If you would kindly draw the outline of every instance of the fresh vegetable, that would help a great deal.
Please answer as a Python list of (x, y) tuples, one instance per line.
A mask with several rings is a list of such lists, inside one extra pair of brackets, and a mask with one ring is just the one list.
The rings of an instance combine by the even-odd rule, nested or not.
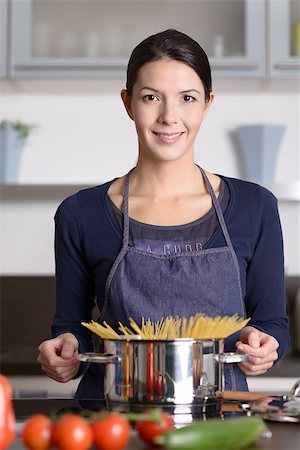
[(195, 422), (184, 427), (167, 432), (163, 435), (156, 438), (155, 442), (168, 449), (177, 450), (181, 449), (188, 450), (209, 450), (214, 449), (231, 450), (244, 448), (261, 436), (264, 429), (264, 423), (262, 419), (254, 417), (237, 417), (221, 421), (218, 419), (211, 419), (205, 422)]
[(55, 422), (52, 430), (53, 444), (60, 450), (87, 450), (92, 445), (93, 439), (93, 435), (91, 426), (84, 418), (72, 413), (70, 413), (63, 416)]
[(130, 433), (131, 429), (129, 421), (125, 417), (118, 413), (110, 413), (105, 417), (101, 419), (95, 421), (92, 426), (93, 432), (93, 440), (95, 445), (97, 449), (102, 450), (120, 450), (124, 448), (128, 443), (130, 439)]
[(136, 429), (139, 436), (143, 441), (151, 445), (157, 445), (156, 440), (157, 437), (162, 435), (168, 431), (174, 428), (174, 422), (170, 415), (166, 413), (160, 413), (159, 421), (149, 420), (138, 420), (136, 425)]
[(15, 422), (15, 416), (13, 407), (12, 402), (12, 392), (9, 380), (5, 376), (0, 373), (0, 449), (6, 449), (14, 440), (16, 435)]
[(28, 449), (33, 450), (47, 450), (51, 448), (52, 421), (44, 414), (35, 414), (30, 417), (27, 420), (24, 424), (21, 436), (24, 444)]

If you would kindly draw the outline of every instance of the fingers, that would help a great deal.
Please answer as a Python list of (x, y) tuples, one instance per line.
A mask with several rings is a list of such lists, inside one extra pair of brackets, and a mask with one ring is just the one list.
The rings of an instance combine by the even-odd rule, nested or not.
[(65, 382), (70, 380), (77, 374), (80, 363), (78, 359), (78, 342), (74, 335), (70, 333), (65, 333), (57, 337), (43, 342), (39, 345), (39, 354), (37, 360), (41, 365), (42, 370), (50, 377), (60, 382)]
[(49, 356), (45, 356), (41, 353), (38, 357), (37, 360), (43, 367), (51, 369), (57, 369), (66, 370), (71, 367), (78, 366), (79, 364), (78, 355), (77, 351), (72, 358), (68, 359), (64, 359), (60, 357), (54, 356), (55, 357)]
[(236, 342), (237, 351), (248, 355), (248, 360), (238, 364), (241, 370), (247, 375), (260, 375), (266, 373), (268, 369), (270, 369), (278, 358), (277, 348), (280, 346), (275, 338), (254, 328), (255, 327), (248, 326), (243, 329), (240, 335), (240, 340)]
[(257, 330), (253, 327), (247, 326), (249, 327), (245, 327), (240, 336), (240, 338), (241, 342), (247, 344), (252, 348), (259, 348), (260, 346), (260, 335), (258, 330)]
[(278, 359), (278, 356), (277, 351), (275, 351), (270, 354), (269, 354), (267, 358), (263, 358), (253, 357), (249, 356), (249, 359), (238, 364), (240, 368), (246, 375), (250, 375), (254, 376), (262, 374), (267, 372), (267, 370), (271, 368), (276, 360)]
[(42, 370), (51, 378), (59, 382), (65, 383), (66, 382), (72, 379), (77, 373), (79, 369), (79, 360), (77, 364), (67, 368), (60, 368), (62, 367), (54, 368), (50, 368), (46, 366), (41, 366)]
[(255, 356), (248, 355), (248, 360), (246, 361), (242, 361), (244, 362), (252, 365), (259, 366), (266, 363), (272, 363), (278, 359), (278, 354), (276, 350), (271, 353), (266, 356), (268, 357), (263, 357), (263, 358)]
[(38, 360), (42, 363), (48, 361), (50, 365), (58, 365), (60, 364), (65, 365), (63, 361), (69, 361), (77, 356), (78, 348), (78, 342), (74, 335), (70, 333), (65, 333), (55, 338), (47, 340), (41, 343), (38, 349), (40, 353)]
[(62, 360), (61, 364), (57, 364), (53, 365), (49, 364), (47, 359), (44, 363), (42, 358), (40, 358), (42, 361), (40, 361), (42, 370), (51, 378), (55, 379), (55, 380), (60, 382), (64, 382), (68, 381), (76, 375), (79, 369), (80, 363), (78, 358), (64, 361), (61, 357), (60, 359)]
[(260, 366), (255, 366), (255, 365), (247, 367), (244, 365), (246, 364), (238, 363), (238, 365), (242, 371), (243, 372), (248, 376), (256, 376), (264, 374), (273, 366), (273, 362), (269, 363), (267, 363)]
[(253, 357), (264, 359), (268, 358), (270, 354), (272, 354), (279, 347), (274, 343), (263, 344), (258, 348), (254, 348), (247, 344), (244, 344), (239, 341), (236, 344), (237, 350), (241, 353), (243, 353)]
[(75, 353), (77, 352), (78, 346), (78, 341), (76, 344), (73, 340), (69, 340), (68, 337), (64, 342), (62, 347), (61, 350), (61, 355), (60, 353), (61, 358), (66, 359), (71, 359), (73, 358)]
[(72, 365), (78, 361), (78, 354), (74, 354), (73, 358), (65, 359), (55, 354), (48, 354), (40, 353), (37, 359), (38, 362), (42, 365), (52, 367), (68, 367)]
[(251, 356), (254, 356), (262, 358), (266, 358), (277, 349), (279, 345), (277, 341), (274, 337), (260, 331), (250, 326), (243, 329), (240, 335), (240, 340), (236, 344), (237, 349), (242, 353), (245, 353)]

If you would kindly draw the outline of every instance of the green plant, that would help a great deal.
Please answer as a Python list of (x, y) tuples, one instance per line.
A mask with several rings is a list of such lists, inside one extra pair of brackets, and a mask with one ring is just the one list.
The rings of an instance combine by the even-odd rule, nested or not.
[(31, 124), (27, 124), (19, 120), (14, 121), (8, 120), (2, 120), (0, 123), (0, 128), (4, 129), (10, 125), (15, 128), (15, 129), (19, 134), (20, 138), (25, 139), (27, 138), (30, 133), (36, 126), (36, 125)]

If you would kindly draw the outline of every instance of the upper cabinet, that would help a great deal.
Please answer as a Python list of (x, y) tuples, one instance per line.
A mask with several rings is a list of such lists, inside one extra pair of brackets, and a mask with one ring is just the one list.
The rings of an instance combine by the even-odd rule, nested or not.
[(269, 31), (270, 45), (270, 75), (274, 77), (299, 77), (300, 61), (300, 0), (270, 0), (268, 3), (270, 23)]
[(0, 77), (6, 77), (7, 75), (7, 52), (8, 44), (7, 40), (8, 34), (7, 30), (8, 18), (7, 9), (8, 3), (7, 5), (7, 0), (1, 0), (0, 3)]
[(186, 33), (198, 41), (208, 53), (214, 74), (221, 77), (243, 76), (252, 77), (265, 76), (265, 41), (266, 5), (264, 0), (154, 0), (118, 0), (62, 0), (58, 1), (48, 0), (11, 0), (11, 58), (10, 77), (51, 76), (105, 76), (124, 75), (128, 59), (133, 48), (148, 35), (170, 28), (175, 28)]
[(188, 34), (200, 43), (208, 54), (211, 64), (214, 77), (226, 78), (239, 77), (255, 78), (268, 76), (277, 77), (292, 77), (299, 76), (300, 59), (300, 0), (130, 0), (0, 0), (0, 77), (77, 77), (124, 76), (128, 59), (133, 48), (148, 35), (170, 28), (175, 28)]

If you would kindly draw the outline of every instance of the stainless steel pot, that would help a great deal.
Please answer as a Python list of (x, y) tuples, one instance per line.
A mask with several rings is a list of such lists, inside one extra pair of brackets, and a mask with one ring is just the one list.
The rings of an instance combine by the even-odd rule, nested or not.
[(95, 363), (105, 363), (104, 391), (110, 408), (117, 407), (124, 410), (136, 409), (140, 406), (155, 405), (177, 412), (183, 412), (191, 408), (200, 407), (203, 412), (203, 406), (216, 405), (220, 402), (215, 393), (224, 389), (224, 364), (238, 362), (247, 359), (247, 355), (231, 353), (224, 353), (224, 339), (196, 340), (192, 339), (160, 340), (140, 340), (136, 339), (124, 340), (115, 340), (105, 339), (104, 344), (105, 354), (87, 353), (79, 354), (80, 361)]

